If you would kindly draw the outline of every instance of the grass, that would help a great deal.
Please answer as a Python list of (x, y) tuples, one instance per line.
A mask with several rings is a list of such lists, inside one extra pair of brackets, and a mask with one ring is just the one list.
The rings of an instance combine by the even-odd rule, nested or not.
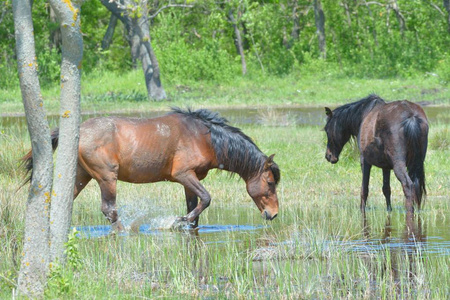
[[(407, 227), (403, 206), (403, 196), (400, 184), (392, 178), (393, 212), (387, 215), (381, 189), (381, 171), (375, 168), (372, 172), (367, 217), (364, 221), (358, 210), (361, 175), (355, 145), (346, 146), (338, 164), (332, 165), (324, 160), (325, 144), (324, 132), (318, 126), (296, 126), (288, 117), (284, 119), (269, 109), (258, 112), (265, 118), (274, 118), (265, 124), (240, 126), (244, 132), (253, 137), (265, 154), (276, 153), (275, 160), (280, 166), (282, 178), (277, 190), (280, 200), (280, 214), (273, 222), (267, 223), (261, 219), (259, 212), (246, 192), (244, 182), (237, 177), (229, 177), (225, 172), (211, 172), (203, 183), (213, 197), (211, 205), (200, 217), (200, 224), (238, 225), (242, 224), (265, 225), (262, 229), (246, 231), (192, 234), (162, 230), (153, 235), (135, 234), (88, 239), (78, 239), (77, 243), (81, 264), (77, 270), (67, 264), (52, 278), (45, 298), (110, 299), (162, 298), (175, 299), (209, 298), (341, 299), (345, 298), (380, 299), (444, 299), (450, 296), (448, 264), (449, 255), (438, 255), (428, 251), (421, 241), (428, 241), (432, 246), (433, 237), (440, 237), (445, 241), (450, 241), (448, 212), (450, 208), (450, 169), (447, 163), (450, 149), (437, 141), (447, 134), (447, 124), (438, 124), (430, 128), (430, 145), (426, 162), (428, 197), (425, 207), (418, 215), (412, 227)], [(24, 213), (27, 194), (26, 188), (16, 191), (21, 182), (22, 173), (18, 171), (17, 160), (29, 146), (25, 127), (4, 128), (0, 138), (0, 251), (0, 298), (11, 298), (19, 264), (24, 223)], [(133, 217), (143, 212), (147, 222), (163, 217), (179, 216), (186, 213), (182, 186), (172, 183), (164, 182), (146, 185), (118, 184), (118, 204), (121, 212), (129, 211)], [(96, 183), (92, 181), (75, 201), (72, 225), (83, 226), (107, 224), (100, 210), (100, 193)], [(386, 242), (390, 247), (382, 246)]]
[[(166, 110), (168, 106), (183, 106), (216, 108), (221, 107), (305, 106), (336, 105), (359, 99), (364, 97), (371, 93), (376, 93), (387, 100), (408, 99), (415, 102), (424, 102), (436, 105), (450, 105), (450, 91), (448, 85), (443, 84), (438, 78), (428, 75), (418, 75), (414, 78), (402, 79), (395, 78), (379, 79), (350, 78), (324, 72), (310, 76), (303, 76), (298, 73), (283, 78), (277, 77), (239, 77), (230, 82), (220, 84), (208, 82), (191, 82), (187, 80), (183, 83), (163, 81), (164, 86), (169, 97), (169, 101), (155, 102), (147, 101), (145, 85), (140, 71), (132, 71), (121, 74), (112, 73), (104, 74), (91, 73), (82, 78), (82, 108), (84, 113), (93, 112), (135, 112), (153, 110)], [(19, 87), (15, 90), (0, 90), (0, 102), (2, 106), (2, 114), (23, 114), (23, 107)], [(49, 114), (57, 114), (59, 109), (59, 85), (42, 90), (45, 107)]]

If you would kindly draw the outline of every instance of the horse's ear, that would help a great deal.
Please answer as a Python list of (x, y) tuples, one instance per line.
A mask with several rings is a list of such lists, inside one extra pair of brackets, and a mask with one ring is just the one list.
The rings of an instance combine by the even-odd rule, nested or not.
[(327, 116), (331, 118), (332, 116), (332, 112), (330, 108), (326, 107), (325, 106), (325, 111)]
[(272, 166), (273, 162), (274, 164), (273, 157), (276, 155), (274, 154), (273, 154), (269, 156), (266, 160), (264, 167), (264, 169), (268, 169)]

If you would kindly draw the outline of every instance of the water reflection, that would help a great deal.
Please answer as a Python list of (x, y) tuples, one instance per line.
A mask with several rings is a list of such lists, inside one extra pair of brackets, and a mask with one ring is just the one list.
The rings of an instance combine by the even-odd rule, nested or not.
[[(397, 238), (393, 236), (393, 227), (391, 221), (391, 214), (387, 214), (382, 237), (376, 241), (380, 243), (380, 250), (385, 250), (374, 257), (370, 256), (363, 260), (367, 265), (369, 270), (373, 270), (371, 274), (381, 274), (381, 278), (394, 283), (395, 291), (398, 298), (411, 297), (415, 295), (420, 284), (418, 276), (421, 267), (422, 268), (426, 253), (427, 238), (426, 231), (423, 227), (423, 219), (410, 214), (405, 214), (405, 222), (401, 238)], [(368, 244), (369, 242), (374, 241), (369, 222), (365, 214), (363, 214), (363, 234)], [(379, 289), (380, 279), (373, 275), (371, 289), (375, 290)], [(383, 259), (380, 266), (379, 258)]]

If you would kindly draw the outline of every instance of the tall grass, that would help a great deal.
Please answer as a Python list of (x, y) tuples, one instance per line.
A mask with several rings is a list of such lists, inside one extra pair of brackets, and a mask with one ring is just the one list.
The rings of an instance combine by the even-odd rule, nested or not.
[[(63, 267), (47, 289), (46, 298), (109, 299), (163, 298), (176, 299), (209, 298), (338, 299), (350, 298), (365, 299), (425, 299), (446, 299), (450, 294), (448, 264), (449, 254), (434, 254), (428, 247), (435, 245), (425, 237), (438, 236), (449, 242), (449, 220), (446, 216), (450, 208), (449, 166), (445, 163), (450, 150), (439, 147), (429, 149), (426, 166), (429, 193), (426, 205), (413, 222), (413, 230), (406, 222), (403, 207), (403, 195), (400, 184), (392, 178), (393, 212), (388, 216), (381, 190), (381, 173), (374, 169), (371, 181), (367, 215), (365, 220), (358, 211), (361, 176), (358, 160), (353, 158), (355, 149), (348, 145), (338, 165), (331, 165), (324, 159), (325, 145), (324, 132), (317, 126), (306, 127), (283, 123), (284, 126), (243, 126), (244, 132), (252, 136), (265, 154), (276, 153), (275, 160), (280, 166), (282, 177), (278, 189), (280, 201), (280, 215), (270, 223), (262, 220), (259, 212), (246, 192), (244, 182), (236, 176), (232, 178), (223, 172), (211, 172), (203, 183), (212, 196), (211, 206), (200, 216), (200, 224), (238, 225), (249, 224), (265, 226), (260, 229), (244, 231), (229, 231), (214, 233), (174, 232), (162, 229), (153, 234), (110, 235), (102, 238), (81, 238), (76, 241), (81, 262), (77, 269), (67, 265)], [(21, 182), (20, 174), (15, 163), (27, 147), (24, 130), (11, 130), (8, 137), (0, 139), (0, 148), (8, 153), (1, 156), (0, 223), (0, 298), (11, 298), (20, 258), (27, 188), (16, 191)], [(124, 219), (143, 216), (143, 222), (150, 223), (159, 218), (182, 215), (186, 212), (182, 186), (164, 182), (144, 185), (118, 184), (118, 209)], [(72, 224), (77, 226), (108, 225), (100, 210), (100, 193), (96, 182), (91, 182), (75, 201)], [(431, 129), (430, 135), (445, 129), (443, 126)]]

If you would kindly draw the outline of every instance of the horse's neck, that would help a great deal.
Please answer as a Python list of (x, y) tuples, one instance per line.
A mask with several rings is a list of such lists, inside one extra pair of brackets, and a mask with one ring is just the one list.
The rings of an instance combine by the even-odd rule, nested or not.
[(352, 120), (348, 125), (348, 128), (347, 128), (350, 132), (352, 136), (357, 137), (359, 133), (362, 122), (367, 115), (368, 114), (375, 109), (379, 109), (380, 107), (385, 105), (385, 103), (380, 101), (375, 101), (369, 105), (363, 110), (361, 112), (360, 116), (358, 116), (356, 120)]
[(254, 176), (261, 169), (260, 164), (264, 163), (264, 154), (261, 153), (259, 158), (254, 158), (256, 157), (250, 158), (250, 157), (244, 160), (230, 160), (226, 162), (219, 162), (218, 168), (237, 174), (246, 182)]

